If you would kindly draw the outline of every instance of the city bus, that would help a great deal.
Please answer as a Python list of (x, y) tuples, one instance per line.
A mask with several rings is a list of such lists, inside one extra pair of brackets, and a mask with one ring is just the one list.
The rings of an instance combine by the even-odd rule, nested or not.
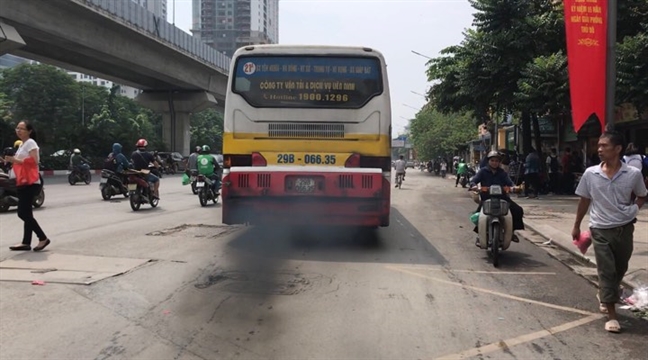
[(237, 49), (232, 59), (224, 109), (222, 203), (222, 223), (229, 224), (339, 225), (366, 228), (387, 227), (390, 219), (391, 149), (391, 104), (385, 60), (379, 51), (364, 47), (282, 45), (252, 45)]

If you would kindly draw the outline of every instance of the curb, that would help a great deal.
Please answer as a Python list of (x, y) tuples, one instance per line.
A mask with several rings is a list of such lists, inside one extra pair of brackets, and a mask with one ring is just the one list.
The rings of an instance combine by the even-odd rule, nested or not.
[[(68, 170), (43, 170), (39, 173), (43, 176), (59, 176), (66, 175), (68, 174)], [(91, 174), (98, 175), (100, 175), (102, 170), (100, 169), (96, 169), (94, 170), (90, 170)]]
[[(583, 255), (571, 241), (564, 240), (565, 237), (570, 237), (563, 232), (549, 227), (543, 229), (544, 225), (539, 225), (529, 221), (525, 221), (525, 227), (534, 233), (546, 239), (551, 241), (552, 244), (569, 253), (574, 256), (591, 264), (596, 265), (596, 260), (592, 257)], [(633, 290), (640, 287), (640, 285), (632, 280), (623, 279), (622, 283), (624, 286)], [(598, 288), (598, 283), (595, 284)], [(527, 239), (527, 241), (533, 242)]]

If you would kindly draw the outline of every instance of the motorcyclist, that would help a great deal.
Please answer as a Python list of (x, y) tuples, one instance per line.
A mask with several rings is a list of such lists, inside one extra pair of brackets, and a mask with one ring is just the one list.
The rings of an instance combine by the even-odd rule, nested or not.
[(197, 159), (201, 152), (202, 152), (202, 148), (200, 146), (196, 146), (194, 151), (187, 159), (186, 168), (186, 172), (187, 176), (191, 176), (192, 172), (197, 172)]
[(105, 163), (104, 168), (115, 172), (121, 174), (124, 170), (129, 169), (131, 165), (126, 157), (122, 152), (122, 145), (119, 143), (114, 143), (112, 146), (112, 152), (108, 156)]
[[(142, 138), (138, 140), (136, 144), (137, 150), (132, 153), (131, 158), (132, 163), (134, 169), (138, 170), (147, 169), (151, 163), (158, 167), (159, 165), (152, 154), (145, 149), (148, 145), (147, 140)], [(153, 196), (159, 200), (159, 187), (160, 185), (159, 178), (151, 173), (147, 174), (147, 181), (155, 186), (154, 187)]]
[(12, 168), (12, 163), (7, 161), (8, 162), (4, 162), (4, 157), (13, 156), (14, 156), (17, 150), (22, 144), (23, 142), (20, 140), (16, 140), (13, 145), (13, 147), (8, 147), (4, 149), (3, 150), (2, 156), (0, 158), (0, 167), (5, 173), (9, 174)]
[(461, 158), (458, 162), (457, 167), (456, 182), (455, 187), (457, 187), (460, 180), (461, 176), (468, 173), (468, 167), (463, 158)]
[(220, 180), (218, 174), (220, 170), (220, 167), (215, 158), (210, 153), (211, 148), (207, 145), (203, 145), (201, 150), (201, 154), (197, 158), (197, 169), (198, 173), (212, 180), (212, 190), (217, 194), (219, 193), (218, 188), (219, 190)]
[[(500, 167), (501, 161), (501, 155), (496, 151), (492, 151), (487, 154), (488, 166), (481, 168), (470, 181), (470, 190), (476, 190), (476, 184), (480, 183), (482, 187), (489, 187), (495, 185), (513, 187), (514, 185), (508, 174)], [(508, 196), (508, 194), (504, 194), (504, 199), (509, 202), (509, 209), (511, 213), (513, 225), (513, 230), (524, 230), (523, 215), (523, 209)], [(482, 202), (488, 198), (488, 193), (480, 192), (480, 197)], [(514, 235), (511, 241), (519, 242), (519, 239)], [(481, 202), (477, 209), (477, 213), (481, 211)], [(478, 234), (478, 227), (475, 226), (474, 231)]]
[(71, 170), (76, 170), (83, 174), (84, 173), (85, 173), (89, 170), (89, 166), (88, 163), (90, 162), (81, 155), (81, 151), (77, 148), (73, 149), (73, 153), (70, 158), (70, 166)]
[[(395, 162), (394, 167), (396, 172), (396, 176), (397, 178), (400, 174), (402, 177), (402, 181), (406, 180), (405, 179), (407, 163), (406, 162), (403, 155), (400, 155), (398, 160)], [(396, 184), (395, 187), (398, 187), (398, 184)]]

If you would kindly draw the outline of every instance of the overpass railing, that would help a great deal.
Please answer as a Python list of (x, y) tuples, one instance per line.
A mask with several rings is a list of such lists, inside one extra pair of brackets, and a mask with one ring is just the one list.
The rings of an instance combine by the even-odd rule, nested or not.
[(207, 45), (161, 18), (131, 0), (70, 0), (85, 5), (123, 24), (146, 34), (191, 57), (219, 70), (224, 74), (228, 74), (230, 65), (231, 58), (219, 52), (215, 49)]

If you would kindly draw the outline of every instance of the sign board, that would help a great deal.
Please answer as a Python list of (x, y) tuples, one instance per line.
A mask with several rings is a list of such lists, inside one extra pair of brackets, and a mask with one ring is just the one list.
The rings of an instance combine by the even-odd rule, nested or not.
[(400, 148), (405, 147), (405, 140), (392, 140), (392, 147), (396, 148)]

